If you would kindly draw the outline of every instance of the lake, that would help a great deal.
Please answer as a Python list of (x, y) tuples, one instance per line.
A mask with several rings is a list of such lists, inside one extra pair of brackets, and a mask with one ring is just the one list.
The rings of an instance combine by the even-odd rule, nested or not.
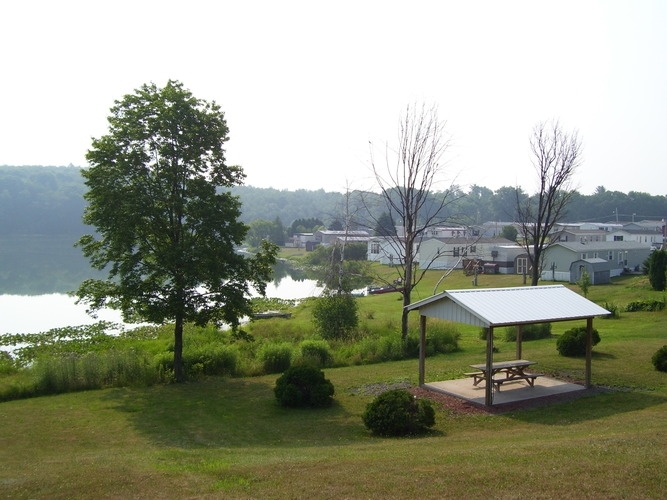
[[(119, 311), (107, 310), (100, 311), (97, 319), (90, 317), (86, 312), (85, 305), (75, 305), (75, 298), (63, 293), (53, 293), (37, 295), (16, 295), (6, 294), (0, 295), (0, 334), (15, 333), (37, 333), (47, 331), (52, 328), (90, 324), (103, 320), (121, 323), (121, 317)], [(287, 299), (298, 299), (313, 296), (318, 296), (322, 290), (314, 279), (295, 279), (290, 276), (282, 276), (279, 281), (273, 281), (267, 285), (267, 297)]]
[[(89, 278), (105, 278), (104, 274), (93, 271), (79, 249), (73, 246), (74, 236), (15, 235), (11, 237), (0, 237), (0, 335), (8, 333), (39, 333), (53, 328), (89, 324), (102, 320), (121, 323), (120, 313), (112, 310), (100, 311), (97, 319), (87, 316), (85, 305), (75, 305), (75, 299), (67, 294)], [(292, 269), (283, 262), (278, 262), (274, 267), (273, 281), (267, 285), (267, 298), (297, 299), (319, 295), (322, 290), (314, 279), (309, 279), (303, 271)]]

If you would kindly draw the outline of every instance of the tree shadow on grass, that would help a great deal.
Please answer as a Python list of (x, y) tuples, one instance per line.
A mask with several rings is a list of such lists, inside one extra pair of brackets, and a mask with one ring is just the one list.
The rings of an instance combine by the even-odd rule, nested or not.
[(639, 411), (661, 405), (667, 404), (667, 396), (650, 391), (636, 390), (616, 390), (600, 387), (595, 387), (582, 391), (577, 391), (557, 396), (551, 396), (528, 401), (521, 407), (509, 408), (505, 415), (516, 420), (538, 424), (549, 425), (568, 425), (595, 420), (623, 413)]
[(233, 379), (212, 377), (199, 382), (140, 388), (125, 388), (106, 392), (105, 396), (113, 407), (129, 416), (137, 430), (152, 442), (159, 445), (180, 447), (188, 449), (218, 447), (264, 447), (269, 446), (296, 447), (340, 445), (344, 441), (356, 441), (366, 432), (358, 416), (352, 415), (334, 399), (333, 404), (326, 408), (287, 409), (279, 405), (273, 393), (273, 385), (261, 379)]

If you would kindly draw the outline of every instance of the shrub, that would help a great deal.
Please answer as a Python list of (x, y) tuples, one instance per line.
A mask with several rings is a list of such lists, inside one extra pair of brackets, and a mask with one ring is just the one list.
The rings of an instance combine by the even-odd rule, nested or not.
[(461, 335), (454, 323), (446, 322), (436, 322), (427, 327), (426, 336), (427, 347), (431, 347), (434, 353), (447, 353), (454, 352), (459, 350), (458, 342)]
[(236, 348), (219, 344), (207, 343), (192, 349), (185, 349), (183, 356), (183, 360), (186, 376), (195, 379), (205, 375), (211, 376), (220, 375), (235, 375), (238, 361), (238, 351)]
[[(536, 340), (551, 337), (551, 323), (539, 323), (537, 324), (531, 324), (523, 325), (522, 332), (522, 341)], [(515, 342), (517, 339), (517, 326), (510, 326), (505, 329), (504, 341), (509, 342)]]
[(628, 304), (625, 308), (627, 312), (650, 311), (662, 311), (665, 307), (665, 299), (661, 300), (653, 300), (635, 301)]
[(667, 285), (667, 252), (663, 250), (654, 250), (647, 260), (647, 270), (649, 278), (649, 281), (653, 290), (662, 291), (666, 289)]
[(312, 363), (320, 367), (330, 366), (333, 362), (333, 357), (330, 351), (329, 345), (326, 341), (320, 340), (304, 340), (300, 345), (301, 355), (304, 361)]
[(606, 301), (603, 307), (610, 312), (610, 314), (603, 317), (605, 319), (616, 319), (620, 318), (620, 308), (616, 305), (612, 303), (608, 303)]
[(297, 365), (289, 368), (277, 379), (274, 393), (278, 401), (282, 406), (289, 407), (321, 407), (331, 405), (334, 390), (333, 384), (329, 380), (325, 378), (324, 373), (318, 368), (311, 365)]
[[(432, 324), (427, 328), (426, 335), (426, 356), (432, 356), (439, 353), (445, 354), (458, 351), (459, 349), (458, 341), (460, 340), (461, 335), (454, 323), (443, 321), (439, 321)], [(420, 341), (418, 336), (409, 336), (405, 344), (405, 356), (410, 357), (418, 357), (419, 353)]]
[(376, 397), (374, 401), (368, 404), (362, 416), (363, 422), (367, 429), (380, 436), (402, 436), (422, 433), (435, 424), (435, 412), (430, 402), (425, 399), (418, 399), (405, 389), (393, 389), (385, 392)]
[(665, 345), (655, 352), (652, 357), (651, 360), (656, 370), (664, 372), (667, 372), (667, 345)]
[(17, 373), (20, 367), (14, 361), (10, 354), (5, 351), (0, 350), (0, 375), (7, 375)]
[(260, 360), (261, 360), (265, 373), (279, 373), (283, 372), (289, 368), (291, 364), (292, 352), (291, 344), (284, 342), (286, 343), (274, 344), (265, 344), (260, 350), (258, 354)]
[(329, 294), (316, 299), (313, 309), (313, 321), (317, 332), (324, 338), (328, 340), (336, 339), (337, 340), (350, 338), (353, 334), (358, 325), (358, 306), (355, 297), (349, 294)]
[[(577, 327), (566, 331), (558, 338), (556, 343), (557, 349), (560, 355), (569, 357), (584, 356), (586, 352), (586, 343), (587, 327)], [(592, 329), (592, 346), (597, 345), (600, 341), (600, 337), (597, 329)]]

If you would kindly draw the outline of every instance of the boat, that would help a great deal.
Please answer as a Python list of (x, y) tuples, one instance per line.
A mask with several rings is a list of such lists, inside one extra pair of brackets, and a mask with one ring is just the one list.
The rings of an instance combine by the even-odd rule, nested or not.
[(252, 315), (253, 319), (260, 319), (281, 318), (291, 318), (291, 312), (271, 311), (265, 311), (263, 312), (255, 313)]
[(395, 292), (402, 292), (404, 287), (399, 287), (392, 285), (387, 285), (385, 286), (369, 286), (367, 289), (367, 293), (372, 295), (373, 294), (381, 294)]

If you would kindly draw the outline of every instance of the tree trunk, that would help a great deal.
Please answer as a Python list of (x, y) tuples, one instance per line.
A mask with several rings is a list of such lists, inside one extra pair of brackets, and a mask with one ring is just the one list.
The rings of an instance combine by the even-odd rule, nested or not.
[(413, 278), (412, 268), (413, 260), (412, 255), (406, 255), (406, 262), (402, 296), (403, 296), (402, 304), (403, 304), (401, 320), (401, 336), (404, 343), (407, 341), (408, 335), (408, 319), (409, 313), (406, 308), (411, 302), (411, 294)]
[(184, 323), (182, 314), (178, 314), (175, 319), (174, 336), (174, 360), (173, 364), (175, 381), (178, 383), (185, 382), (182, 353), (183, 349), (183, 329)]
[(539, 282), (540, 274), (541, 248), (539, 246), (534, 246), (533, 251), (534, 256), (533, 261), (531, 272), (531, 286), (538, 286)]

